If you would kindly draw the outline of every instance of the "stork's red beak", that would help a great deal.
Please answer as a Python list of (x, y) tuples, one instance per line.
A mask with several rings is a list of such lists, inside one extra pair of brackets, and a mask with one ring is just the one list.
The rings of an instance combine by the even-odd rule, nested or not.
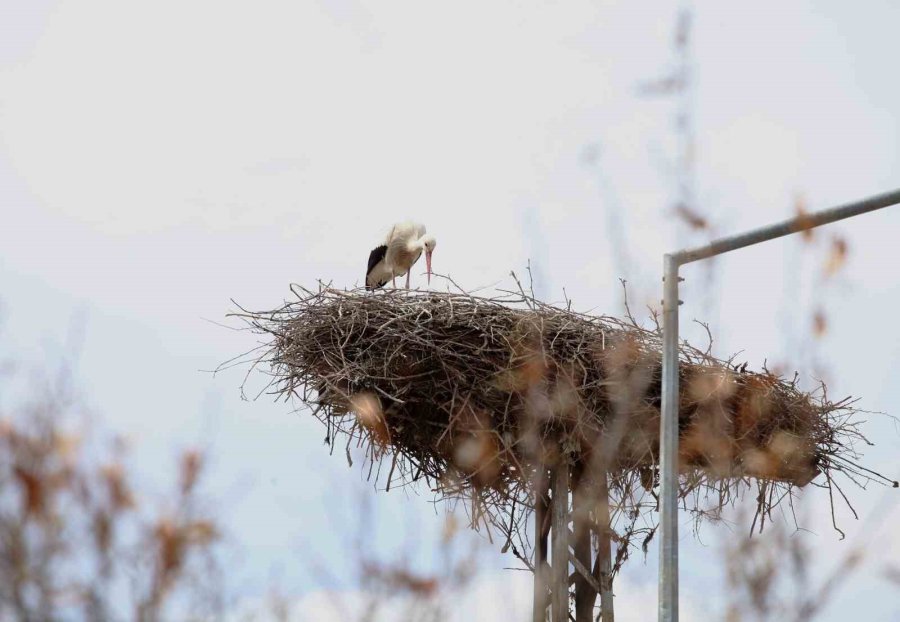
[(432, 271), (431, 264), (432, 253), (430, 251), (426, 253), (426, 261), (427, 281), (430, 286), (430, 279)]

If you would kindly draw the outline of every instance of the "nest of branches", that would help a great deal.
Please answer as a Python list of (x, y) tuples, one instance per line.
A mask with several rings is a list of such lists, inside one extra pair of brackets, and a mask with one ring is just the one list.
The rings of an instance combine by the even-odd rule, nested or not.
[[(286, 398), (299, 399), (327, 428), (326, 443), (343, 447), (350, 464), (353, 446), (364, 448), (369, 475), (388, 488), (424, 479), (437, 496), (465, 505), (473, 526), (497, 535), (527, 564), (533, 545), (524, 527), (534, 504), (534, 481), (544, 469), (567, 461), (588, 481), (603, 477), (608, 492), (613, 539), (618, 542), (615, 569), (625, 560), (632, 545), (646, 546), (656, 529), (661, 378), (661, 330), (655, 319), (649, 328), (640, 326), (628, 312), (625, 319), (588, 315), (539, 302), (522, 290), (487, 299), (465, 293), (388, 290), (374, 292), (294, 289), (295, 299), (274, 311), (237, 313), (264, 337), (263, 352), (252, 357), (273, 375), (269, 389)], [(823, 385), (813, 394), (765, 370), (756, 373), (683, 343), (680, 354), (680, 502), (699, 519), (713, 518), (751, 489), (756, 495), (759, 528), (775, 506), (809, 483), (843, 494), (834, 477), (841, 473), (856, 482), (881, 477), (859, 466), (853, 444), (864, 440), (856, 426), (852, 401), (829, 401)]]

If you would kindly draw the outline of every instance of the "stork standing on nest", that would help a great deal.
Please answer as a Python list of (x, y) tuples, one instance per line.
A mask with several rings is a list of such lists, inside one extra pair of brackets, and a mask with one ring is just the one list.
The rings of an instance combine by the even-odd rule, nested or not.
[(409, 221), (393, 225), (383, 244), (372, 250), (369, 257), (365, 283), (368, 290), (382, 287), (390, 280), (395, 284), (396, 277), (406, 275), (406, 289), (410, 287), (410, 270), (424, 252), (426, 260), (426, 269), (430, 285), (432, 253), (436, 245), (436, 239), (427, 233), (424, 225)]

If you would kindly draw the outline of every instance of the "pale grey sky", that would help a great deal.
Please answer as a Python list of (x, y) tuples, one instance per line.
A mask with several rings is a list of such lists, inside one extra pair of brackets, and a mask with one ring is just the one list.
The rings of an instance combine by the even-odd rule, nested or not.
[[(603, 211), (615, 201), (628, 234), (629, 274), (638, 303), (656, 299), (662, 252), (676, 244), (678, 225), (667, 208), (675, 184), (665, 162), (672, 149), (672, 103), (638, 97), (635, 87), (673, 68), (671, 37), (678, 4), (501, 2), (485, 3), (236, 1), (4, 0), (0, 9), (0, 293), (7, 309), (4, 343), (34, 359), (61, 349), (73, 318), (84, 318), (86, 332), (80, 370), (86, 393), (112, 428), (130, 435), (148, 484), (161, 480), (154, 466), (185, 445), (208, 442), (215, 455), (213, 486), (236, 506), (224, 513), (246, 556), (239, 587), (248, 599), (261, 594), (273, 571), (298, 597), (318, 590), (298, 557), (311, 546), (325, 560), (342, 548), (329, 524), (346, 513), (359, 487), (360, 473), (326, 451), (318, 424), (279, 405), (238, 400), (239, 373), (202, 374), (247, 346), (247, 339), (203, 321), (222, 319), (232, 297), (248, 307), (274, 307), (287, 293), (288, 282), (311, 284), (319, 277), (347, 287), (361, 282), (367, 253), (389, 223), (405, 216), (422, 220), (439, 239), (434, 268), (471, 287), (499, 282), (533, 258), (551, 298), (561, 298), (563, 286), (579, 308), (618, 313), (621, 299)], [(699, 202), (723, 233), (789, 216), (799, 192), (813, 209), (900, 186), (900, 84), (892, 77), (900, 50), (900, 4), (873, 0), (864, 4), (839, 2), (695, 3), (693, 49)], [(860, 395), (866, 408), (897, 413), (900, 340), (893, 328), (899, 299), (900, 207), (839, 226), (851, 246), (850, 262), (827, 296), (831, 330), (812, 355), (826, 362), (833, 393)], [(751, 363), (799, 358), (784, 345), (807, 319), (818, 267), (808, 255), (795, 284), (798, 241), (771, 243), (722, 260), (716, 310), (703, 309), (702, 270), (686, 268), (684, 318), (711, 319), (721, 352), (743, 350)], [(900, 559), (900, 537), (887, 531), (870, 566), (846, 584), (825, 619), (841, 619), (849, 612), (885, 622), (900, 616), (900, 600), (878, 576), (887, 558)], [(719, 606), (706, 585), (723, 581), (718, 542), (728, 531), (709, 528), (702, 546), (685, 537), (682, 598), (698, 611)], [(373, 517), (389, 550), (406, 536), (396, 525), (415, 525), (424, 543), (441, 528), (428, 497), (374, 494)], [(655, 555), (645, 564), (636, 557), (621, 577), (619, 610), (636, 612), (654, 592)], [(866, 449), (869, 464), (897, 478), (900, 435), (886, 419), (874, 416), (865, 429), (878, 446)], [(821, 494), (804, 499), (812, 541), (828, 562), (846, 548), (825, 525)], [(502, 584), (509, 559), (487, 554), (484, 572)], [(864, 518), (883, 492), (853, 492)], [(587, 146), (599, 144), (601, 172), (584, 163)], [(843, 516), (850, 539), (857, 527)]]

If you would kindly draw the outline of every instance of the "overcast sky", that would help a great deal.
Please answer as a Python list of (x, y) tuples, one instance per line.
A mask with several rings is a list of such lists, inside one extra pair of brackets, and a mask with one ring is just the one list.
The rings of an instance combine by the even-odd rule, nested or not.
[[(413, 536), (423, 542), (417, 563), (427, 567), (443, 519), (423, 494), (374, 494), (340, 456), (328, 457), (320, 425), (283, 405), (239, 400), (241, 373), (203, 374), (248, 346), (248, 338), (205, 321), (222, 321), (232, 298), (251, 308), (273, 308), (288, 294), (288, 284), (328, 280), (340, 287), (361, 284), (368, 253), (392, 222), (408, 216), (424, 222), (439, 240), (433, 266), (470, 288), (502, 282), (532, 259), (542, 295), (561, 300), (564, 287), (578, 308), (621, 313), (620, 275), (628, 278), (640, 304), (657, 299), (662, 253), (691, 238), (672, 215), (673, 102), (639, 97), (636, 87), (673, 70), (672, 36), (678, 5), (607, 2), (476, 2), (238, 1), (2, 0), (0, 11), (0, 295), (6, 307), (3, 347), (36, 361), (65, 349), (73, 324), (85, 327), (79, 370), (85, 393), (109, 426), (130, 436), (149, 491), (163, 479), (155, 466), (190, 444), (209, 446), (214, 456), (212, 488), (228, 502), (223, 514), (244, 558), (234, 582), (247, 600), (262, 595), (273, 576), (314, 615), (322, 588), (349, 588), (345, 581), (315, 582), (303, 557), (318, 556), (337, 577), (347, 571), (335, 520), (353, 528), (352, 508), (361, 490), (371, 497), (371, 518), (387, 551)], [(696, 3), (692, 45), (698, 206), (724, 234), (791, 216), (798, 194), (814, 209), (900, 187), (900, 83), (895, 79), (900, 3), (872, 0), (863, 5), (839, 2)], [(722, 259), (711, 306), (702, 267), (686, 267), (683, 317), (711, 320), (719, 353), (739, 351), (757, 368), (764, 360), (808, 363), (831, 381), (832, 395), (859, 394), (864, 408), (898, 414), (900, 349), (895, 316), (900, 300), (899, 206), (821, 232), (817, 250), (801, 252), (798, 240), (775, 242)], [(826, 619), (897, 620), (900, 600), (881, 576), (886, 560), (900, 558), (900, 539), (893, 528), (880, 532), (875, 559), (843, 586)], [(722, 581), (720, 541), (747, 532), (740, 526), (705, 530), (702, 545), (684, 528), (682, 601), (691, 612), (716, 611), (722, 604), (707, 594)], [(647, 619), (655, 596), (656, 556), (630, 561), (617, 589), (620, 619)], [(821, 494), (805, 494), (801, 510), (825, 569), (847, 548), (828, 527)], [(873, 416), (865, 429), (877, 446), (865, 449), (869, 465), (898, 478), (900, 437), (886, 417)], [(514, 560), (485, 552), (484, 575), (527, 612), (529, 583), (501, 568)], [(850, 259), (839, 277), (817, 292), (827, 240), (838, 232), (850, 242)], [(826, 303), (830, 330), (811, 352), (797, 353), (791, 335), (807, 333), (814, 299)], [(884, 495), (875, 488), (854, 493), (863, 523), (839, 513), (851, 541)], [(609, 214), (620, 218), (630, 263), (617, 272)], [(484, 603), (464, 612), (466, 620), (500, 618)], [(885, 525), (896, 525), (900, 516), (893, 501)]]

